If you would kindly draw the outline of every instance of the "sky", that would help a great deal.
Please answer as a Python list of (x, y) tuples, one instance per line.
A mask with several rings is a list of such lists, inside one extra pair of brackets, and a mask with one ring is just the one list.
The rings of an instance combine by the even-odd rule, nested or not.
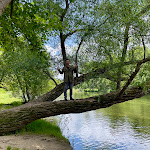
[[(56, 46), (52, 47), (51, 45), (45, 44), (45, 46), (47, 50), (47, 52), (49, 52), (51, 56), (54, 61), (54, 64), (52, 64), (52, 70), (54, 70), (56, 74), (56, 78), (63, 80), (61, 79), (63, 79), (63, 75), (61, 73), (60, 75), (58, 71), (57, 70), (58, 65), (59, 66), (61, 70), (62, 68), (63, 67), (61, 63), (59, 63), (59, 60), (62, 60), (61, 49), (60, 43)], [(76, 45), (72, 46), (72, 47), (66, 44), (66, 51), (68, 54), (72, 54), (73, 52), (72, 48), (73, 49), (75, 46), (76, 48)], [(73, 63), (72, 65), (74, 65)]]

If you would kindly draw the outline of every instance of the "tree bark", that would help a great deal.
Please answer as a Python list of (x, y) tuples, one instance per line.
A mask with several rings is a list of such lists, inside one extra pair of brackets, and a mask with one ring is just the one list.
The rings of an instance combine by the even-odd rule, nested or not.
[(145, 47), (144, 36), (143, 38), (141, 34), (142, 41), (144, 52), (144, 60), (146, 57), (146, 45)]
[(66, 60), (66, 56), (65, 43), (65, 39), (63, 35), (62, 31), (60, 31), (60, 36), (61, 48), (63, 59), (64, 65)]
[(96, 110), (96, 109), (108, 107), (114, 104), (126, 101), (143, 96), (144, 94), (143, 90), (138, 88), (133, 88), (125, 92), (127, 93), (123, 95), (121, 99), (115, 99), (115, 97), (118, 92), (118, 91), (97, 97), (94, 97), (83, 99), (72, 101), (68, 101), (48, 102), (30, 102), (26, 104), (10, 109), (6, 110), (0, 112), (0, 136), (1, 134), (9, 132), (14, 131), (23, 127), (33, 121), (41, 118), (58, 115), (61, 114), (76, 113), (80, 113), (92, 110)]
[(142, 64), (147, 62), (150, 61), (150, 57), (145, 59), (144, 59), (138, 62), (134, 72), (133, 72), (128, 80), (125, 85), (119, 93), (116, 98), (118, 98), (116, 99), (120, 98), (128, 87), (136, 76), (137, 74), (140, 70), (140, 68)]
[(10, 16), (12, 19), (13, 9), (13, 0), (11, 0), (11, 7)]
[(12, 1), (10, 0), (0, 0), (0, 16), (10, 2)]

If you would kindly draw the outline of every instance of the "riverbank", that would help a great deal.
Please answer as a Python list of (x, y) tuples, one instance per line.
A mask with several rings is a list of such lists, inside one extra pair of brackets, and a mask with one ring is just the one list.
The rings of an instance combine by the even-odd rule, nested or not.
[(28, 134), (24, 134), (22, 135), (14, 135), (0, 136), (0, 149), (5, 150), (9, 149), (12, 150), (67, 150), (72, 150), (71, 146), (70, 146), (69, 142), (68, 142), (64, 140), (59, 140), (55, 137), (51, 136), (38, 135)]
[(23, 128), (15, 131), (14, 134), (9, 134), (4, 136), (0, 136), (0, 149), (5, 150), (64, 150), (69, 149), (67, 150), (72, 150), (72, 149), (69, 142), (61, 133), (61, 132), (60, 128), (56, 125), (45, 120), (41, 119), (39, 119), (27, 125)]
[(67, 150), (72, 150), (72, 149), (68, 140), (63, 136), (62, 135), (59, 127), (56, 125), (46, 121), (47, 120), (39, 119), (27, 125), (23, 128), (15, 131), (14, 134), (9, 134), (4, 136), (0, 136), (0, 149), (5, 150)]
[[(53, 124), (42, 119), (38, 120), (37, 120), (24, 127), (23, 129), (17, 130), (15, 134), (0, 136), (0, 150), (67, 150), (72, 150), (72, 148), (70, 145), (69, 141), (62, 136), (60, 129), (57, 125)], [(22, 104), (21, 100), (13, 97), (12, 98), (10, 93), (5, 91), (2, 89), (0, 89), (0, 111), (4, 111), (3, 110), (12, 108), (18, 106)]]
[(56, 125), (46, 121), (47, 120), (39, 119), (41, 120), (37, 120), (29, 124), (23, 128), (18, 130), (13, 133), (15, 134), (9, 134), (8, 132), (8, 135), (0, 136), (0, 150), (41, 150), (72, 150), (72, 148), (70, 145), (69, 141), (63, 136), (62, 135), (59, 127)]

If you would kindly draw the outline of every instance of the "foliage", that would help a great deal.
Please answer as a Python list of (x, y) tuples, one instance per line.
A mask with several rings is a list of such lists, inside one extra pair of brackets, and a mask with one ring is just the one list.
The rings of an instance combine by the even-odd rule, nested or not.
[(45, 56), (45, 58), (41, 56), (36, 52), (24, 49), (19, 50), (21, 49), (11, 52), (4, 52), (2, 56), (2, 58), (4, 62), (4, 64), (3, 68), (8, 71), (5, 72), (6, 76), (4, 77), (3, 81), (7, 86), (9, 90), (12, 90), (17, 92), (20, 88), (23, 95), (28, 92), (28, 93), (32, 95), (33, 98), (32, 99), (36, 96), (40, 95), (42, 92), (43, 87), (47, 85), (48, 79), (46, 75), (44, 74), (42, 68), (47, 69), (49, 66), (49, 64), (46, 59), (47, 59)]
[[(137, 60), (143, 59), (145, 53), (146, 57), (150, 56), (146, 46), (146, 53), (143, 49), (144, 45), (149, 42), (148, 33), (149, 35), (149, 4), (147, 0), (125, 0), (122, 1), (118, 0), (104, 0), (100, 1), (96, 0), (84, 0), (80, 1), (76, 0), (45, 0), (43, 1), (39, 0), (27, 1), (17, 0), (15, 3), (13, 12), (13, 16), (11, 19), (9, 12), (9, 6), (0, 18), (0, 36), (1, 40), (0, 44), (2, 53), (1, 62), (1, 71), (0, 76), (6, 80), (3, 81), (8, 88), (14, 91), (18, 91), (19, 87), (25, 98), (27, 95), (31, 94), (33, 98), (47, 92), (49, 88), (48, 83), (49, 81), (43, 73), (42, 68), (53, 74), (52, 70), (49, 69), (50, 64), (58, 65), (59, 62), (63, 62), (62, 59), (57, 62), (52, 60), (48, 55), (43, 46), (50, 37), (50, 45), (57, 40), (61, 41), (61, 51), (64, 58), (65, 53), (74, 61), (76, 56), (78, 47), (82, 39), (83, 41), (78, 54), (79, 73), (84, 73), (95, 72), (93, 71), (99, 68), (112, 68), (108, 72), (103, 75), (96, 76), (91, 73), (94, 79), (87, 81), (84, 88), (88, 86), (96, 88), (104, 92), (115, 90), (115, 88), (119, 81), (122, 87), (134, 70)], [(133, 85), (140, 83), (141, 84), (149, 79), (147, 75), (149, 70), (146, 64), (133, 82)], [(66, 48), (67, 43), (71, 43), (71, 45), (78, 44), (71, 51)], [(124, 62), (130, 62), (130, 65), (124, 65)], [(115, 66), (116, 63), (118, 67)]]
[(0, 103), (3, 104), (9, 104), (15, 101), (17, 102), (21, 102), (21, 99), (17, 97), (15, 97), (13, 96), (11, 91), (7, 91), (1, 88), (0, 91)]
[(43, 71), (51, 72), (50, 68), (50, 57), (44, 47), (44, 43), (47, 38), (48, 32), (51, 27), (49, 25), (43, 17), (46, 12), (41, 9), (36, 3), (24, 2), (15, 1), (14, 4), (13, 16), (12, 19), (9, 15), (9, 6), (0, 18), (0, 36), (1, 40), (0, 45), (2, 53), (0, 57), (1, 57), (0, 61), (0, 65), (2, 85), (6, 87), (7, 89), (12, 91), (19, 96), (22, 95), (23, 100), (26, 102), (33, 99), (38, 96), (44, 93), (47, 89), (49, 85), (48, 84), (49, 78)]
[(100, 95), (101, 94), (105, 94), (110, 92), (114, 90), (115, 90), (115, 84), (109, 80), (108, 80), (104, 78), (93, 78), (95, 79), (91, 79), (81, 84), (76, 86), (76, 88), (88, 90), (86, 89), (98, 89)]

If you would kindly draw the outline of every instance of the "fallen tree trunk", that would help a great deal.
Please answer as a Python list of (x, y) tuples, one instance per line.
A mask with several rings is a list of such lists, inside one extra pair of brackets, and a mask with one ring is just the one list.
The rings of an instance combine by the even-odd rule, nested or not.
[(14, 131), (23, 127), (33, 121), (41, 118), (58, 115), (61, 114), (76, 113), (80, 113), (92, 110), (96, 110), (96, 109), (108, 107), (114, 104), (126, 101), (143, 96), (144, 96), (144, 91), (140, 88), (133, 88), (131, 89), (126, 91), (126, 93), (120, 98), (122, 99), (115, 99), (119, 91), (118, 91), (97, 97), (94, 97), (83, 99), (72, 101), (68, 101), (40, 102), (32, 102), (7, 110), (1, 111), (0, 114), (0, 135), (7, 132)]

